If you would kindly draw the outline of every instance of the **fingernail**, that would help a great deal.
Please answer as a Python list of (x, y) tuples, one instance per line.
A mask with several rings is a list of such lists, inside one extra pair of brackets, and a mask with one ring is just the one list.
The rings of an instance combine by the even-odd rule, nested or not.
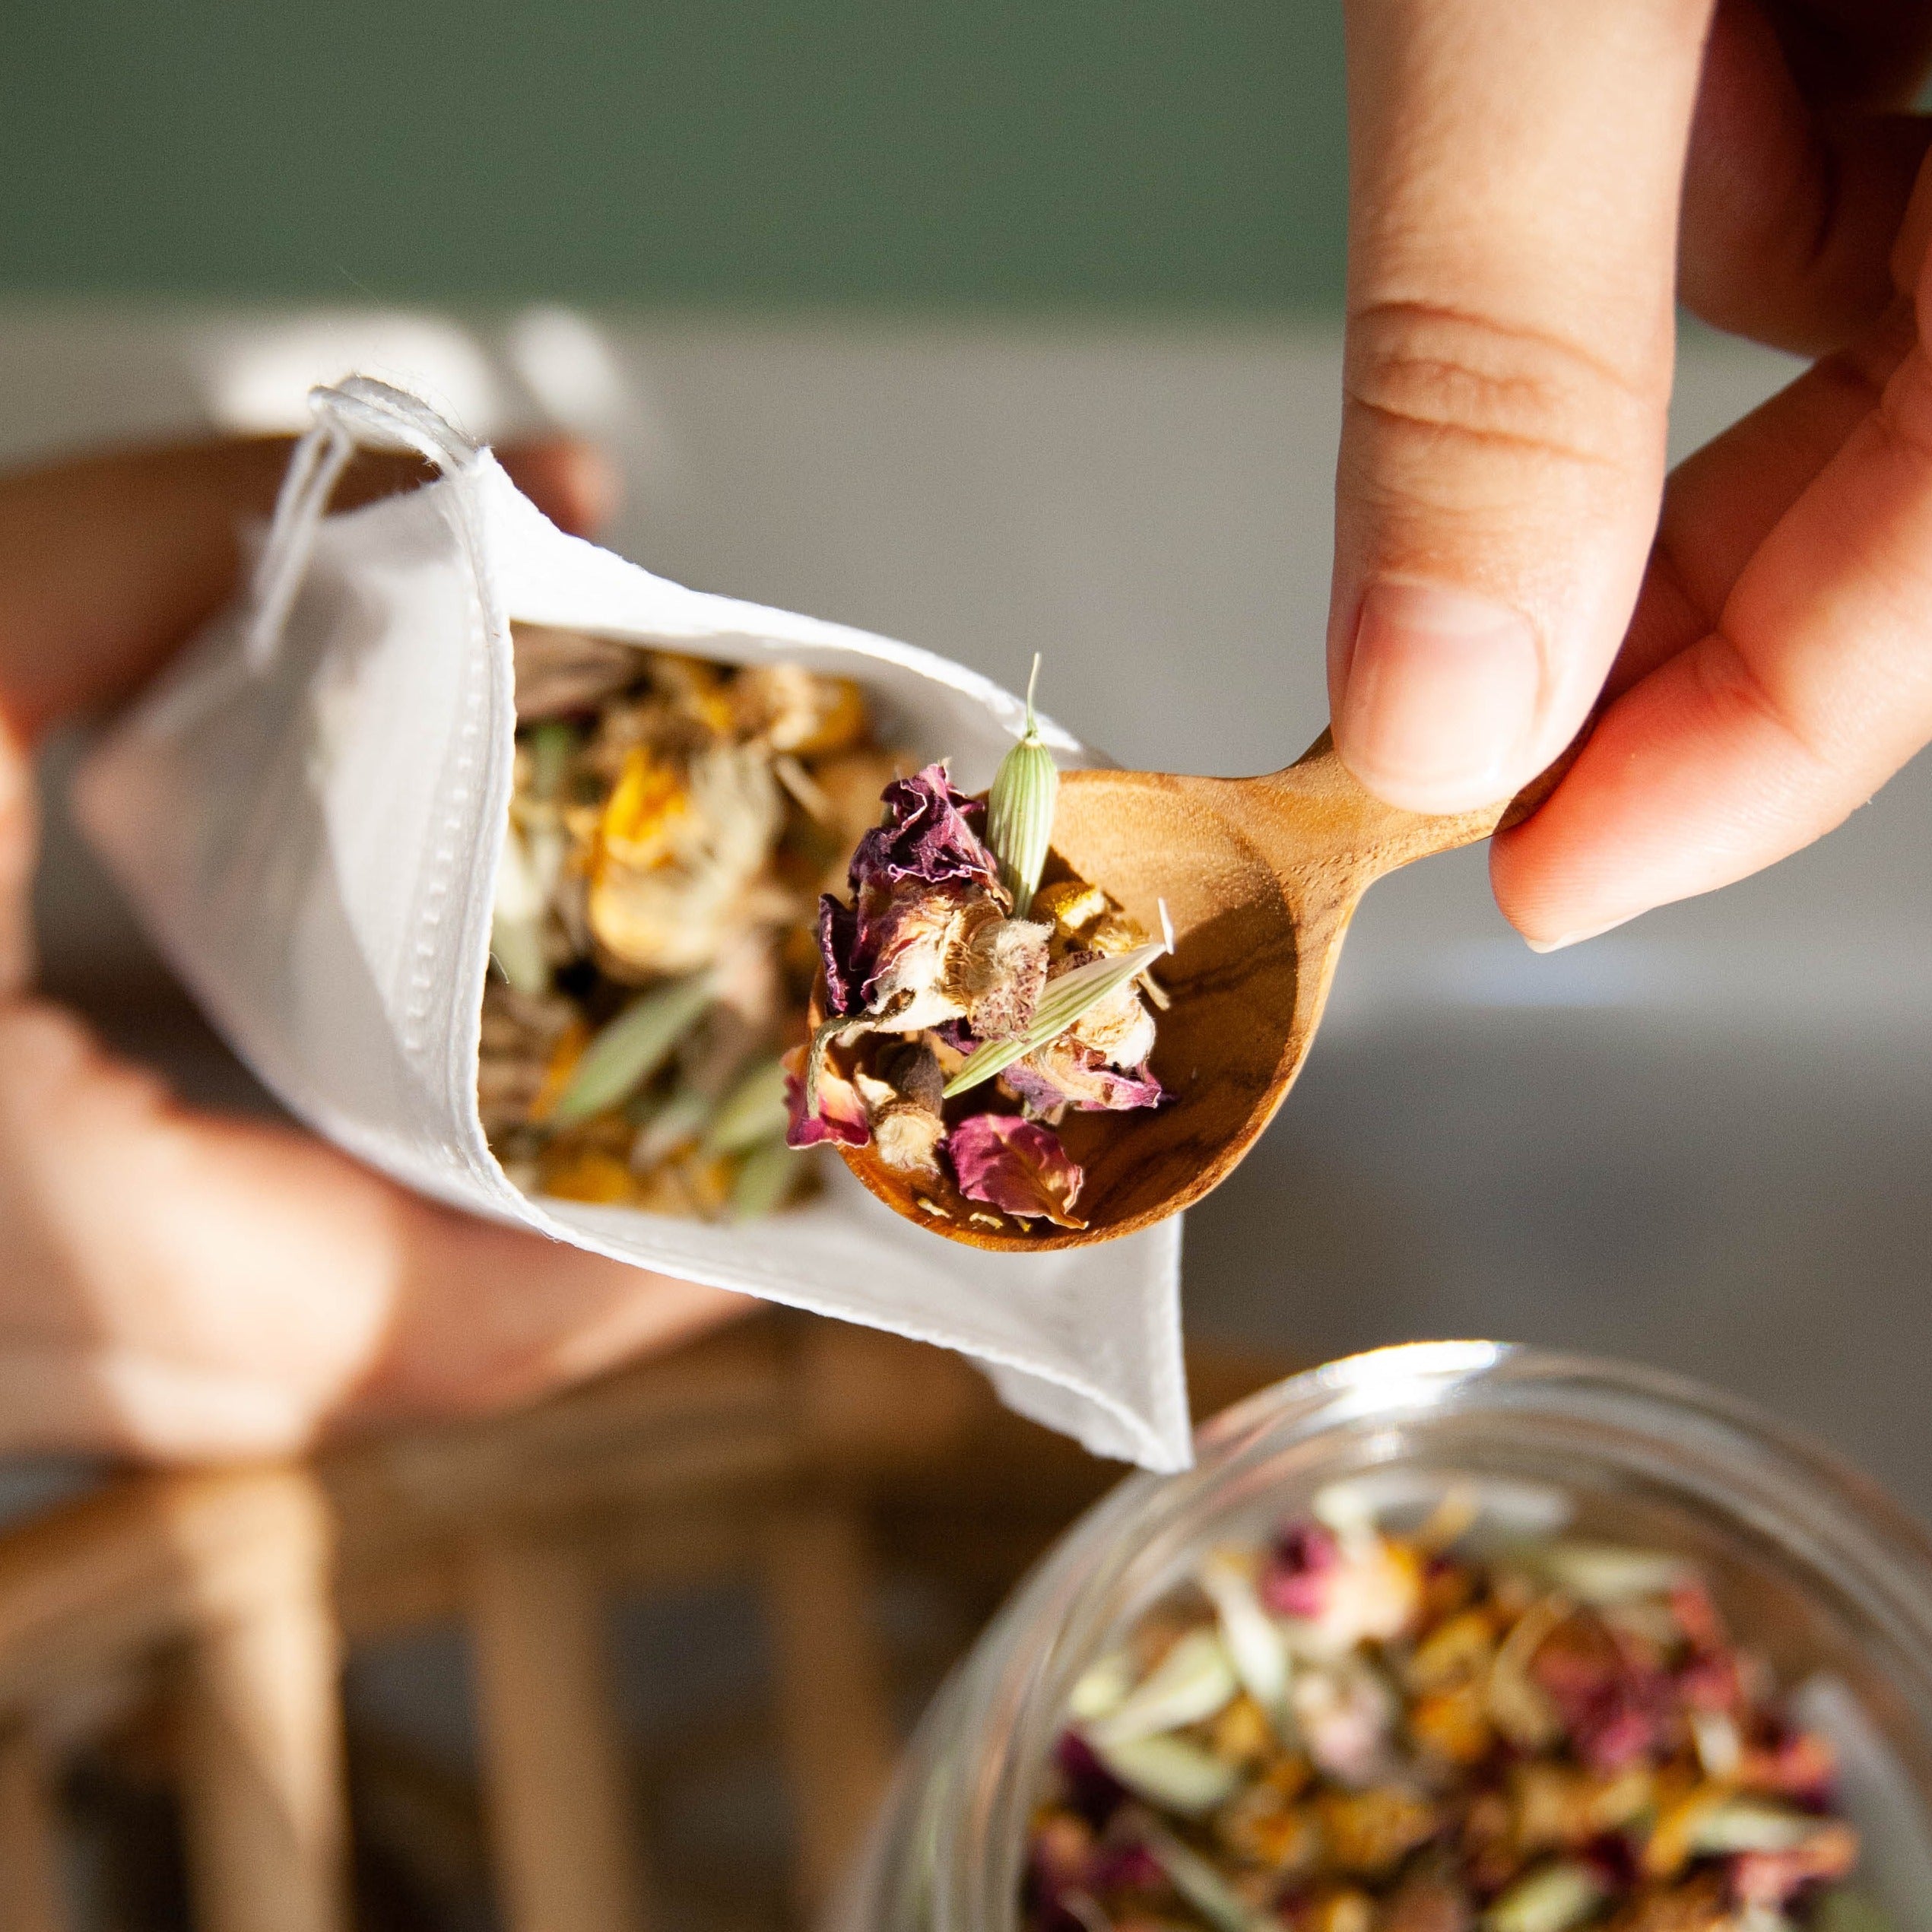
[(1535, 716), (1540, 681), (1540, 661), (1534, 633), (1521, 612), (1444, 586), (1395, 578), (1372, 583), (1363, 600), (1336, 737), (1346, 761), (1366, 785), (1391, 801), (1419, 811), (1449, 811), (1485, 804), (1502, 795)]
[(1638, 915), (1632, 914), (1613, 919), (1597, 926), (1581, 930), (1553, 939), (1545, 941), (1529, 939), (1525, 941), (1530, 950), (1540, 954), (1552, 953), (1593, 939), (1628, 923)]

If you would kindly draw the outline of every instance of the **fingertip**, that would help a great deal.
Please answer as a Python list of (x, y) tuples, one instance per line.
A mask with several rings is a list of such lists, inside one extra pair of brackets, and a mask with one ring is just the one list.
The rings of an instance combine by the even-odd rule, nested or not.
[(599, 446), (573, 436), (558, 436), (515, 444), (500, 452), (503, 467), (519, 487), (551, 521), (572, 534), (589, 536), (608, 523), (622, 499), (622, 476), (616, 463)]
[(1387, 802), (1415, 812), (1451, 813), (1487, 804), (1515, 790), (1537, 722), (1542, 685), (1541, 651), (1532, 624), (1519, 611), (1442, 584), (1386, 576), (1369, 585), (1362, 599), (1334, 723), (1335, 744), (1345, 763), (1366, 788)]
[(1601, 936), (1630, 922), (1640, 915), (1629, 914), (1578, 930), (1547, 938), (1538, 938), (1524, 935), (1526, 944), (1532, 952), (1542, 955), (1563, 950)]

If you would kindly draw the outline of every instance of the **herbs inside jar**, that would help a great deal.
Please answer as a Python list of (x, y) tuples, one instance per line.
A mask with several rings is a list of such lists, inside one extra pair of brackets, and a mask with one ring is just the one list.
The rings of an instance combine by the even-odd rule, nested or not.
[(1479, 1541), (1475, 1492), (1451, 1493), (1413, 1534), (1385, 1532), (1341, 1485), (1265, 1543), (1215, 1548), (1078, 1679), (1030, 1832), (1022, 1909), (1029, 1932), (1899, 1932), (1859, 1889), (1860, 1834), (1838, 1812), (1835, 1750), (1800, 1718), (1765, 1661), (1735, 1642), (1707, 1580), (1692, 1562), (1667, 1552), (1532, 1537)]

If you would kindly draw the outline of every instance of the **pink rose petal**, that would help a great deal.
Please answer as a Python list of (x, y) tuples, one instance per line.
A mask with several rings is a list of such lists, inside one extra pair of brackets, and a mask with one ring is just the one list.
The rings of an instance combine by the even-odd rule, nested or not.
[(1083, 1181), (1083, 1170), (1067, 1155), (1056, 1134), (1043, 1125), (1014, 1115), (988, 1113), (969, 1117), (951, 1131), (945, 1145), (962, 1193), (1018, 1217), (1047, 1218), (1059, 1226), (1078, 1229), (1087, 1224), (1071, 1213)]
[(806, 1113), (804, 1090), (804, 1068), (807, 1048), (801, 1046), (792, 1049), (783, 1058), (788, 1122), (786, 1139), (788, 1146), (798, 1150), (828, 1142), (857, 1147), (868, 1144), (871, 1133), (865, 1106), (855, 1085), (844, 1079), (827, 1061), (822, 1063), (817, 1089), (819, 1111), (816, 1118)]

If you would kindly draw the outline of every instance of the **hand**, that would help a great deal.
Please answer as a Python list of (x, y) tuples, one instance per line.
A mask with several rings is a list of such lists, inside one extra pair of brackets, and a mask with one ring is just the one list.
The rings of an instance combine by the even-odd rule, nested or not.
[[(1338, 748), (1366, 785), (1397, 804), (1447, 811), (1510, 795), (1559, 753), (1600, 700), (1604, 708), (1581, 755), (1534, 817), (1494, 842), (1492, 876), (1502, 910), (1539, 949), (1574, 942), (1658, 905), (1740, 879), (1835, 826), (1932, 737), (1932, 298), (1928, 125), (1903, 115), (1932, 47), (1929, 0), (1350, 0), (1348, 16), (1353, 186), (1348, 336), (1329, 661)], [(1675, 293), (1719, 326), (1822, 358), (1783, 392), (1663, 479)]]
[[(52, 723), (125, 696), (233, 591), (240, 520), (269, 509), (289, 446), (240, 441), (89, 460), (0, 481), (0, 1448), (94, 1448), (155, 1458), (251, 1455), (297, 1448), (323, 1432), (381, 1417), (467, 1411), (525, 1398), (712, 1324), (748, 1305), (741, 1297), (659, 1277), (451, 1211), (408, 1193), (303, 1133), (186, 1110), (148, 1073), (106, 1055), (75, 1016), (31, 994), (27, 890), (36, 848), (30, 747)], [(591, 452), (556, 441), (505, 454), (522, 487), (567, 528), (591, 521), (605, 488)], [(381, 494), (420, 474), (408, 460), (362, 458), (338, 500)]]

